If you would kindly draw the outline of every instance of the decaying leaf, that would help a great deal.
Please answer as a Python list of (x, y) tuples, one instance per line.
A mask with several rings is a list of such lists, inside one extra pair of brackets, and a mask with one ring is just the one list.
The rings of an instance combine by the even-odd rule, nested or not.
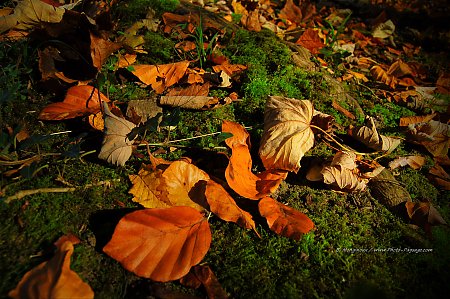
[(89, 285), (83, 281), (76, 273), (70, 269), (70, 260), (74, 250), (74, 244), (79, 243), (79, 240), (73, 236), (62, 236), (55, 244), (57, 248), (54, 256), (48, 261), (40, 264), (25, 274), (14, 290), (10, 291), (8, 296), (12, 298), (73, 298), (94, 298), (94, 293)]
[(363, 143), (370, 148), (377, 151), (381, 151), (389, 153), (393, 151), (400, 143), (400, 139), (384, 136), (378, 133), (373, 119), (372, 117), (367, 117), (368, 126), (363, 126), (359, 127), (351, 128), (348, 133), (354, 138)]
[(407, 126), (416, 124), (421, 123), (425, 123), (431, 121), (436, 115), (436, 113), (433, 113), (433, 114), (421, 116), (415, 116), (405, 117), (401, 117), (400, 120), (399, 126)]
[(109, 102), (109, 99), (98, 90), (91, 86), (85, 85), (83, 86), (74, 86), (68, 89), (67, 93), (63, 102), (54, 103), (47, 106), (43, 109), (39, 115), (39, 119), (46, 120), (64, 120), (96, 113), (100, 111), (101, 102)]
[(197, 84), (193, 84), (186, 88), (182, 89), (172, 89), (167, 95), (160, 98), (160, 105), (168, 105), (174, 107), (179, 107), (187, 109), (191, 109), (200, 110), (206, 107), (214, 101), (214, 97), (208, 97), (209, 89), (209, 83), (201, 85)]
[(265, 217), (270, 228), (273, 231), (279, 235), (294, 239), (299, 240), (303, 234), (307, 233), (314, 228), (314, 223), (304, 214), (299, 211), (285, 205), (269, 197), (262, 198), (258, 205), (261, 216)]
[(142, 167), (139, 171), (137, 175), (129, 175), (130, 180), (133, 185), (129, 192), (134, 195), (133, 201), (137, 202), (146, 208), (164, 208), (172, 206), (169, 202), (164, 201), (167, 197), (167, 190), (165, 190), (162, 175), (163, 171), (157, 168), (152, 170), (147, 167)]
[(223, 220), (236, 223), (240, 226), (249, 229), (253, 229), (256, 233), (256, 227), (251, 214), (239, 208), (234, 200), (224, 188), (219, 184), (211, 180), (209, 180), (206, 185), (205, 195), (210, 208), (210, 211), (216, 215)]
[(403, 167), (407, 165), (416, 170), (421, 168), (425, 163), (425, 157), (419, 156), (406, 156), (404, 157), (400, 157), (388, 163), (391, 170), (399, 167)]
[(376, 38), (380, 38), (382, 39), (390, 37), (394, 33), (395, 29), (395, 27), (394, 23), (390, 20), (385, 21), (387, 22), (381, 23), (373, 29), (372, 36)]
[(391, 172), (387, 169), (383, 169), (378, 175), (370, 180), (368, 185), (370, 190), (371, 195), (390, 210), (394, 210), (398, 207), (405, 209), (403, 203), (407, 201), (410, 202), (412, 201), (411, 197), (409, 193), (394, 177)]
[(320, 49), (321, 49), (325, 46), (320, 37), (319, 36), (317, 31), (311, 28), (309, 28), (302, 34), (296, 42), (298, 44), (304, 47), (309, 50), (312, 54), (318, 54)]
[(264, 119), (264, 130), (259, 150), (259, 154), (266, 169), (279, 169), (297, 172), (300, 167), (300, 160), (304, 155), (314, 144), (314, 135), (310, 125), (314, 111), (311, 101), (276, 96), (271, 96), (266, 104)]
[(90, 45), (91, 55), (93, 66), (100, 70), (105, 62), (113, 52), (117, 51), (121, 46), (121, 44), (113, 42), (107, 40), (90, 33), (91, 44)]
[(443, 167), (436, 163), (430, 170), (429, 173), (431, 177), (432, 180), (438, 184), (436, 185), (438, 185), (446, 190), (450, 190), (450, 175), (445, 171)]
[(109, 162), (110, 163), (123, 166), (130, 157), (132, 152), (132, 148), (133, 140), (129, 140), (127, 136), (135, 126), (134, 124), (122, 118), (120, 118), (111, 113), (107, 104), (103, 101), (105, 134), (101, 150), (98, 157)]
[(408, 126), (412, 139), (417, 142), (424, 146), (434, 157), (447, 157), (449, 147), (450, 143), (450, 125), (442, 123), (438, 121), (431, 120), (431, 121), (425, 123), (421, 123), (413, 124)]
[(391, 88), (394, 90), (398, 83), (398, 79), (395, 77), (391, 75), (387, 74), (387, 72), (379, 65), (374, 65), (370, 70), (370, 72), (375, 79), (385, 84)]
[(194, 165), (183, 161), (175, 161), (166, 169), (162, 175), (165, 182), (165, 188), (167, 191), (168, 202), (173, 206), (188, 206), (202, 212), (205, 199), (201, 188), (193, 187), (200, 181), (209, 181), (209, 175)]
[(246, 130), (239, 124), (225, 120), (222, 125), (222, 132), (225, 132), (233, 134), (233, 136), (225, 140), (226, 144), (233, 150), (225, 174), (226, 179), (229, 185), (235, 192), (244, 197), (256, 200), (267, 196), (275, 191), (283, 180), (287, 177), (287, 172), (282, 170), (270, 169), (258, 174), (255, 174), (251, 171), (252, 167), (252, 160), (249, 147), (250, 143), (249, 136)]
[(207, 219), (195, 209), (188, 207), (180, 206), (163, 209), (148, 209), (136, 211), (126, 215), (119, 222), (116, 227), (111, 240), (103, 249), (105, 253), (121, 263), (123, 267), (141, 277), (149, 278), (156, 281), (164, 282), (179, 279), (188, 273), (191, 267), (199, 263), (207, 253), (211, 242), (211, 233)]
[(133, 69), (132, 73), (137, 77), (144, 83), (151, 86), (156, 92), (160, 94), (167, 88), (177, 83), (184, 75), (189, 65), (189, 61), (183, 61), (175, 63), (160, 65), (133, 65)]
[(410, 202), (406, 202), (405, 204), (409, 216), (413, 224), (415, 224), (423, 228), (426, 232), (431, 233), (431, 226), (441, 225), (445, 225), (447, 224), (438, 211), (428, 202), (415, 202), (417, 203)]
[(220, 284), (217, 278), (211, 269), (208, 265), (197, 265), (192, 267), (189, 273), (184, 277), (180, 279), (180, 283), (185, 286), (190, 287), (195, 289), (203, 285), (207, 293), (208, 298), (220, 299), (224, 299), (228, 298), (228, 296)]

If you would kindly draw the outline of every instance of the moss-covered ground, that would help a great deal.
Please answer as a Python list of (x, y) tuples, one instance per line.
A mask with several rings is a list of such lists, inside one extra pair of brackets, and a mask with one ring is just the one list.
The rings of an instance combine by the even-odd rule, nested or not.
[[(26, 42), (4, 42), (0, 43), (0, 91), (1, 155), (12, 157), (18, 153), (42, 154), (57, 153), (53, 156), (45, 156), (20, 171), (20, 175), (7, 176), (6, 172), (14, 168), (2, 164), (0, 212), (0, 297), (5, 297), (26, 272), (51, 256), (52, 245), (61, 235), (71, 233), (81, 238), (72, 257), (72, 267), (93, 289), (97, 298), (146, 298), (154, 283), (129, 273), (102, 251), (118, 220), (125, 212), (139, 208), (128, 192), (131, 186), (128, 175), (136, 173), (144, 159), (135, 156), (123, 167), (115, 167), (97, 159), (95, 152), (80, 157), (80, 153), (98, 150), (102, 139), (101, 134), (85, 130), (78, 121), (44, 123), (37, 120), (38, 111), (50, 102), (52, 95), (40, 89), (35, 50)], [(434, 227), (432, 237), (392, 213), (371, 196), (368, 191), (353, 194), (339, 193), (329, 190), (324, 184), (307, 182), (303, 168), (297, 174), (291, 173), (274, 195), (276, 199), (307, 214), (315, 224), (315, 229), (297, 241), (275, 235), (268, 228), (263, 219), (256, 219), (261, 237), (234, 224), (224, 222), (214, 216), (209, 219), (213, 235), (211, 248), (203, 261), (209, 264), (227, 293), (233, 298), (439, 298), (450, 292), (450, 249), (450, 233), (448, 227)], [(211, 111), (181, 111), (179, 124), (170, 131), (166, 129), (149, 135), (153, 142), (162, 142), (168, 135), (171, 140), (187, 138), (220, 131), (222, 120), (233, 120), (250, 127), (253, 149), (257, 150), (262, 131), (264, 106), (268, 95), (280, 95), (302, 99), (311, 99), (319, 110), (333, 115), (342, 126), (350, 122), (332, 107), (327, 82), (320, 71), (306, 71), (293, 64), (290, 49), (269, 31), (257, 33), (240, 30), (221, 41), (222, 51), (232, 62), (249, 65), (235, 88), (243, 100)], [(448, 223), (450, 219), (450, 192), (434, 187), (425, 176), (433, 162), (429, 159), (421, 170), (400, 169), (395, 178), (404, 185), (413, 199), (428, 198)], [(381, 132), (396, 134), (399, 117), (416, 114), (411, 110), (375, 96), (365, 88), (348, 86), (366, 114), (376, 116), (382, 126)], [(224, 144), (215, 135), (181, 142), (185, 147), (163, 156), (171, 160), (184, 156), (191, 156), (198, 165), (219, 176), (223, 161), (213, 159), (217, 150), (225, 151)], [(144, 8), (151, 5), (159, 12), (175, 8), (176, 1), (135, 0), (123, 1), (113, 13), (126, 25), (143, 16)], [(147, 33), (145, 37), (149, 63), (169, 63), (177, 59), (173, 49), (174, 41), (160, 33)], [(111, 80), (102, 86), (112, 100), (125, 101), (148, 96), (151, 92), (131, 84), (119, 87)], [(69, 186), (80, 186), (75, 192), (35, 194), (6, 203), (4, 199), (21, 190)], [(320, 142), (302, 161), (302, 167), (315, 158), (325, 159), (333, 155), (333, 150)], [(20, 148), (8, 130), (26, 127), (35, 142)], [(400, 146), (400, 148), (381, 160), (382, 164), (397, 156), (414, 153), (426, 154), (421, 147)], [(201, 291), (192, 292), (175, 282), (168, 286), (181, 292), (203, 296)], [(109, 185), (82, 188), (101, 181), (110, 181)], [(263, 170), (262, 164), (254, 157), (254, 170)], [(72, 133), (48, 136), (48, 134), (71, 129)], [(164, 109), (165, 114), (178, 112), (172, 109)], [(105, 65), (102, 74), (112, 73)], [(418, 250), (406, 252), (406, 248)]]

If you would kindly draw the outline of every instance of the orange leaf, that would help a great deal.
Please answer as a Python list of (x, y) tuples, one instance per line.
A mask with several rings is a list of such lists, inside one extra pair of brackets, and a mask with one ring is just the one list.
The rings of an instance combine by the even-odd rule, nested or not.
[(109, 99), (95, 88), (91, 86), (85, 85), (83, 86), (74, 86), (68, 89), (66, 96), (63, 102), (54, 103), (47, 106), (42, 110), (39, 116), (39, 119), (46, 120), (60, 120), (69, 119), (86, 115), (96, 113), (100, 111), (100, 102), (109, 102)]
[(189, 61), (183, 61), (175, 63), (160, 65), (134, 65), (132, 73), (140, 79), (144, 83), (151, 86), (158, 93), (162, 93), (166, 88), (171, 86), (177, 83), (184, 75), (189, 65)]
[(70, 269), (70, 260), (74, 249), (73, 245), (80, 241), (72, 236), (63, 236), (55, 244), (57, 248), (55, 255), (49, 261), (41, 263), (36, 267), (26, 273), (14, 290), (10, 291), (8, 295), (13, 298), (94, 298), (94, 293), (89, 285), (82, 281), (80, 277), (75, 272)]
[(238, 73), (248, 68), (244, 65), (236, 64), (231, 64), (227, 61), (223, 63), (222, 64), (213, 66), (213, 68), (214, 72), (218, 72), (223, 71), (229, 75), (230, 76), (231, 76), (235, 73)]
[(207, 253), (211, 242), (211, 232), (206, 218), (193, 208), (181, 206), (162, 209), (145, 209), (128, 214), (121, 219), (116, 227), (112, 238), (104, 248), (104, 252), (121, 263), (123, 267), (141, 277), (164, 282), (179, 279), (188, 273), (191, 267), (199, 263)]
[(164, 187), (164, 181), (162, 177), (163, 170), (159, 169), (154, 169), (153, 171), (149, 171), (146, 167), (142, 167), (137, 175), (130, 175), (129, 178), (133, 185), (129, 192), (134, 195), (132, 200), (139, 203), (146, 208), (163, 208), (173, 206), (168, 202), (164, 200), (167, 198), (167, 191)]
[(309, 50), (312, 54), (318, 54), (320, 49), (321, 49), (325, 46), (324, 44), (320, 38), (318, 33), (316, 30), (309, 28), (302, 34), (296, 42), (296, 44), (298, 44)]
[(202, 206), (205, 202), (204, 194), (199, 186), (194, 186), (200, 181), (209, 181), (209, 175), (194, 165), (183, 161), (175, 161), (165, 170), (162, 176), (165, 182), (165, 188), (167, 191), (167, 200), (171, 206), (188, 206), (200, 211), (205, 210)]
[(261, 216), (265, 217), (270, 228), (273, 231), (279, 235), (291, 238), (297, 240), (299, 240), (303, 234), (307, 233), (314, 228), (314, 223), (304, 214), (273, 199), (269, 197), (265, 197), (260, 201), (258, 206)]
[(210, 207), (210, 211), (216, 215), (223, 220), (237, 223), (238, 225), (247, 229), (252, 229), (256, 232), (255, 224), (252, 218), (251, 214), (239, 208), (234, 200), (222, 186), (214, 181), (209, 180), (206, 185), (205, 195), (208, 203)]
[(292, 0), (287, 0), (284, 7), (280, 10), (279, 18), (284, 19), (286, 19), (292, 22), (297, 24), (301, 23), (302, 17), (302, 12), (301, 8), (294, 4)]
[(90, 47), (92, 61), (94, 66), (99, 70), (103, 67), (102, 66), (112, 53), (119, 49), (121, 46), (120, 44), (112, 42), (96, 36), (94, 34), (90, 33), (91, 44)]
[(393, 89), (397, 86), (398, 82), (397, 78), (393, 76), (388, 74), (381, 66), (377, 65), (374, 65), (370, 70), (371, 75), (378, 81), (379, 81), (385, 84)]
[(213, 299), (224, 299), (228, 298), (227, 294), (223, 289), (212, 270), (208, 265), (198, 265), (193, 267), (189, 273), (184, 277), (180, 281), (180, 283), (188, 287), (197, 288), (201, 285), (203, 285), (207, 293), (207, 297)]
[(222, 125), (222, 131), (231, 133), (234, 135), (225, 141), (232, 150), (232, 155), (230, 158), (225, 174), (226, 179), (229, 185), (235, 192), (244, 197), (256, 200), (266, 196), (270, 194), (276, 190), (280, 184), (287, 176), (287, 172), (282, 170), (268, 170), (255, 175), (251, 170), (252, 168), (252, 160), (249, 149), (250, 142), (248, 134), (244, 128), (238, 124), (230, 121), (225, 120)]

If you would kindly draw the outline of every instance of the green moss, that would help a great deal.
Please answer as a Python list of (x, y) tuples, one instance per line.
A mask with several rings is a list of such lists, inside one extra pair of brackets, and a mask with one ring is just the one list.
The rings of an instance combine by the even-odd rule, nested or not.
[(142, 61), (146, 63), (153, 64), (161, 64), (173, 62), (175, 53), (175, 44), (172, 40), (165, 37), (158, 33), (150, 31), (147, 31), (144, 36), (145, 42), (144, 48), (148, 51), (149, 55), (144, 56)]
[(380, 128), (398, 128), (399, 124), (400, 117), (414, 116), (415, 113), (408, 109), (404, 107), (397, 105), (393, 103), (384, 103), (382, 104), (376, 104), (370, 109), (364, 109), (367, 115), (375, 117), (380, 123)]
[(125, 23), (129, 22), (131, 23), (143, 18), (144, 18), (150, 8), (154, 10), (159, 16), (166, 12), (174, 11), (180, 2), (177, 0), (129, 0), (127, 1), (120, 1), (114, 11), (115, 13), (115, 17), (119, 18)]

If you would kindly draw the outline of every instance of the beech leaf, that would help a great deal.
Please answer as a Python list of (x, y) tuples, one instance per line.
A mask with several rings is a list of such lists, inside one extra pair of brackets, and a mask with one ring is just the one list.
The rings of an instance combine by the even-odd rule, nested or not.
[(304, 214), (297, 210), (287, 206), (269, 197), (261, 199), (258, 206), (261, 216), (265, 217), (270, 228), (273, 231), (279, 235), (291, 238), (297, 240), (299, 240), (303, 234), (307, 233), (314, 228), (314, 223)]
[(68, 89), (64, 101), (50, 104), (43, 109), (39, 115), (39, 119), (46, 120), (62, 120), (98, 113), (100, 110), (100, 106), (101, 102), (109, 102), (109, 99), (95, 88), (88, 85), (82, 86), (74, 86)]
[(149, 278), (156, 281), (165, 282), (178, 279), (186, 275), (191, 267), (199, 263), (207, 253), (211, 242), (211, 233), (207, 219), (199, 212), (190, 207), (181, 206), (162, 209), (147, 209), (133, 212), (123, 217), (119, 222), (110, 241), (103, 249), (105, 253), (121, 263), (123, 267), (141, 277)]
[(110, 163), (123, 166), (130, 157), (132, 152), (132, 148), (133, 140), (129, 140), (127, 136), (135, 126), (134, 124), (122, 118), (120, 118), (111, 113), (107, 104), (103, 102), (104, 112), (104, 118), (105, 134), (101, 150), (98, 157), (109, 162)]
[(400, 139), (385, 136), (378, 133), (373, 119), (372, 117), (367, 117), (368, 126), (355, 127), (349, 130), (349, 134), (354, 138), (363, 143), (370, 148), (378, 151), (382, 151), (388, 153), (392, 152), (400, 143)]
[(297, 172), (300, 167), (300, 160), (304, 155), (314, 144), (314, 134), (310, 127), (310, 124), (313, 117), (314, 110), (311, 102), (307, 100), (300, 100), (277, 96), (270, 96), (266, 105), (264, 119), (264, 130), (259, 150), (259, 154), (266, 169), (279, 169)]
[(70, 260), (74, 250), (74, 244), (78, 244), (79, 240), (72, 236), (62, 236), (55, 244), (57, 248), (54, 256), (50, 260), (40, 264), (25, 274), (14, 290), (10, 291), (8, 295), (12, 298), (77, 298), (94, 298), (94, 293), (89, 285), (83, 281), (76, 273), (70, 269)]
[(165, 189), (164, 180), (162, 177), (163, 170), (157, 168), (153, 170), (149, 170), (145, 167), (142, 167), (139, 171), (137, 175), (130, 175), (129, 177), (133, 185), (129, 192), (134, 195), (132, 200), (139, 203), (146, 208), (163, 208), (171, 206), (169, 202), (163, 200), (167, 198), (167, 190)]

